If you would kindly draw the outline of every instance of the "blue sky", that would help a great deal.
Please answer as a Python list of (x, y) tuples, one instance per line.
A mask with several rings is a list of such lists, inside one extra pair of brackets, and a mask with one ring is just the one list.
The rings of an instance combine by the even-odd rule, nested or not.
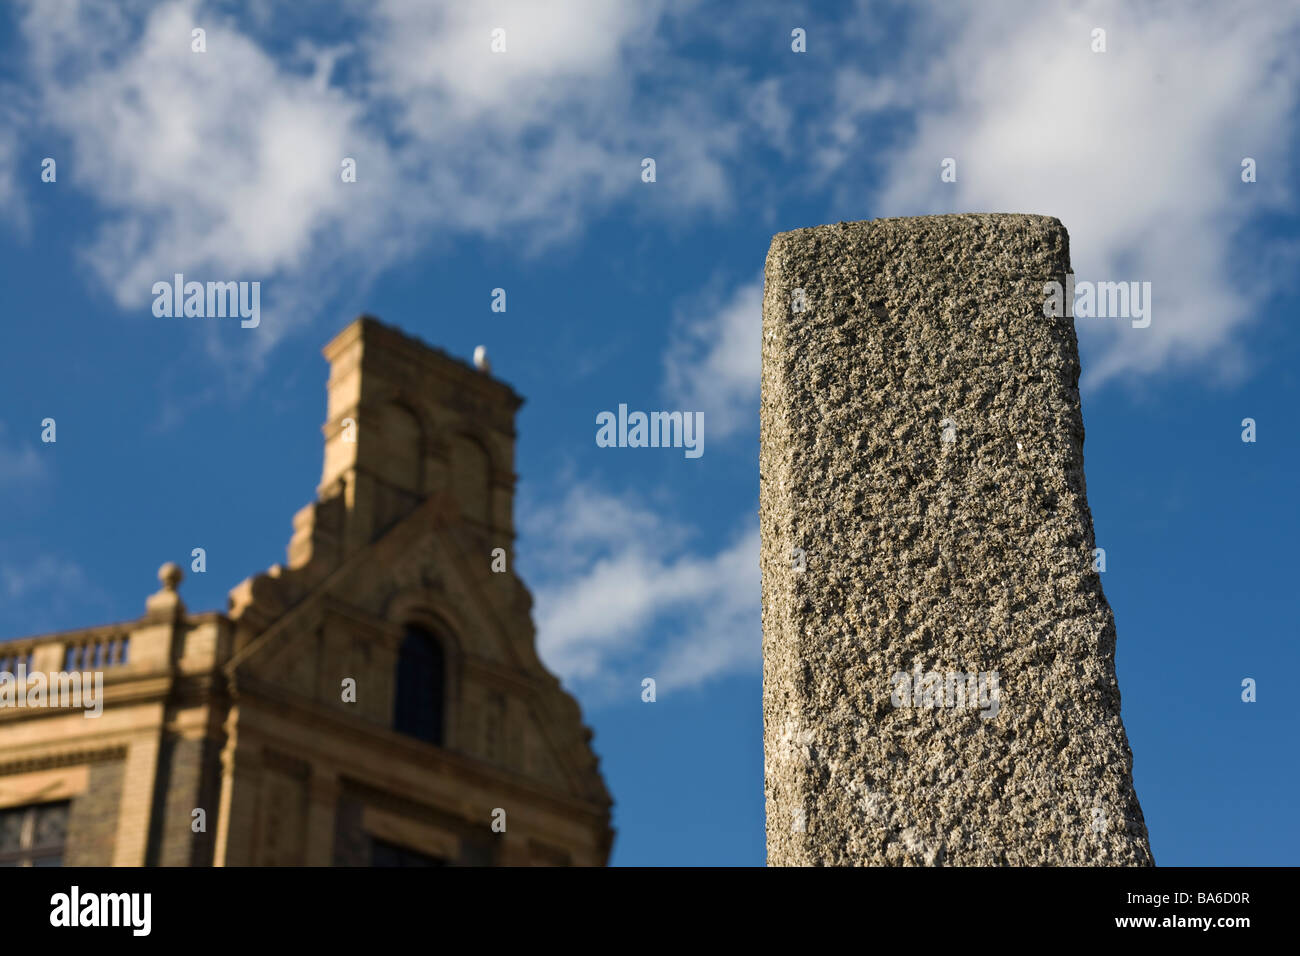
[[(496, 373), (524, 396), (518, 443), (520, 568), (535, 596), (541, 653), (581, 701), (616, 802), (615, 864), (761, 864), (764, 860), (757, 500), (757, 416), (761, 267), (773, 232), (834, 221), (949, 212), (1025, 212), (1058, 216), (1069, 230), (1078, 278), (1152, 282), (1152, 325), (1079, 318), (1088, 490), (1119, 635), (1118, 670), (1137, 786), (1159, 865), (1300, 863), (1293, 675), (1300, 673), (1295, 609), (1297, 328), (1300, 11), (1292, 4), (1051, 4), (745, 4), (598, 1), (276, 5), (258, 2), (81, 3), (52, 1), (0, 9), (0, 636), (22, 635), (138, 617), (159, 565), (205, 547), (209, 568), (181, 586), (191, 610), (223, 608), (230, 587), (283, 558), (294, 512), (312, 498), (320, 473), (326, 366), (319, 347), (363, 310), (464, 358), (486, 344)], [(262, 323), (153, 317), (151, 285), (174, 274), (262, 282)], [(706, 453), (596, 447), (595, 415), (618, 407), (704, 411)], [(357, 183), (340, 182), (341, 158), (357, 159)], [(1240, 701), (1242, 679), (1258, 680), (1258, 702)], [(190, 52), (193, 27), (206, 29), (207, 53)], [(57, 444), (40, 442), (45, 417), (57, 420)], [(957, 159), (957, 182), (940, 182), (940, 163)], [(645, 676), (658, 680), (657, 702), (640, 700)], [(492, 289), (507, 290), (507, 312), (490, 311)], [(506, 53), (489, 51), (495, 27), (506, 29)], [(43, 158), (56, 159), (57, 181), (41, 182)], [(806, 30), (807, 52), (791, 51), (792, 29)], [(1243, 418), (1256, 420), (1257, 442), (1241, 441)], [(656, 182), (641, 181), (643, 158), (656, 160)], [(1256, 182), (1241, 181), (1244, 157), (1256, 160)], [(1094, 28), (1106, 30), (1106, 52), (1092, 52)]]

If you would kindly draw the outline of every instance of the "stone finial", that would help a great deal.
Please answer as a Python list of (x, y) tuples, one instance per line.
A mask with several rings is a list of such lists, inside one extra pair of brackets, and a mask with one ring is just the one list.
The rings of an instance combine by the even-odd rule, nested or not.
[(159, 567), (158, 576), (163, 588), (146, 599), (146, 616), (151, 619), (160, 620), (176, 620), (185, 614), (185, 607), (178, 593), (178, 587), (183, 577), (182, 569), (176, 563), (168, 562)]
[(485, 346), (480, 345), (475, 348), (473, 356), (473, 361), (476, 368), (480, 371), (486, 373), (491, 373), (491, 366)]
[(172, 592), (176, 592), (180, 583), (183, 579), (183, 573), (180, 567), (176, 564), (172, 562), (167, 562), (160, 567), (158, 573), (158, 579), (163, 585), (165, 591)]

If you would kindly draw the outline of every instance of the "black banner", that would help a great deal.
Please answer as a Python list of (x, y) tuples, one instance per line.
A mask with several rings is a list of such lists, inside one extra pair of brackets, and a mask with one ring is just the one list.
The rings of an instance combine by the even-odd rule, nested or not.
[(1123, 938), (1176, 941), (1199, 935), (1229, 945), (1260, 929), (1278, 934), (1286, 928), (1282, 912), (1296, 879), (1294, 869), (999, 869), (689, 870), (423, 869), (418, 873), (348, 869), (29, 869), (8, 869), (0, 879), (11, 942), (73, 934), (129, 944), (151, 940), (193, 944), (209, 936), (215, 945), (240, 930), (335, 946), (352, 940), (374, 944), (376, 928), (386, 936), (425, 932), (435, 923), (459, 937), (491, 932), (493, 942), (517, 932), (541, 944), (547, 937), (574, 942), (589, 934), (595, 946), (615, 945), (609, 930), (625, 930), (627, 939), (678, 939), (695, 927), (744, 936), (751, 918), (762, 912), (756, 931), (775, 922), (814, 931), (819, 922), (839, 934), (852, 922), (865, 938), (889, 939), (891, 927), (919, 942), (976, 942), (984, 932), (1003, 940), (1032, 940), (1048, 930), (1058, 939)]

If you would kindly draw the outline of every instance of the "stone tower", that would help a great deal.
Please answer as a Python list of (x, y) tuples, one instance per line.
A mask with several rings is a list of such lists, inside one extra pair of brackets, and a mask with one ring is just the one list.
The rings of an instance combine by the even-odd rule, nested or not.
[[(507, 385), (368, 316), (345, 328), (324, 350), (330, 366), (323, 474), (316, 500), (296, 514), (287, 561), (234, 587), (226, 613), (191, 614), (180, 601), (180, 569), (165, 567), (162, 586), (139, 621), (0, 644), (0, 656), (54, 673), (102, 671), (103, 718), (90, 721), (74, 709), (0, 710), (0, 822), (17, 822), (13, 832), (62, 834), (58, 846), (0, 848), (21, 862), (48, 860), (97, 865), (292, 865), (605, 864), (611, 847), (610, 802), (577, 705), (536, 657), (529, 593), (513, 570), (514, 415), (522, 401)], [(193, 829), (200, 809), (207, 827)]]
[(1072, 318), (1045, 316), (1046, 283), (1064, 281), (1069, 269), (1068, 233), (1055, 218), (1020, 215), (960, 215), (843, 223), (779, 234), (768, 252), (763, 313), (760, 498), (768, 864), (1151, 865), (1146, 825), (1134, 790), (1115, 670), (1115, 624), (1093, 564), (1094, 532), (1085, 492), (1078, 353)]

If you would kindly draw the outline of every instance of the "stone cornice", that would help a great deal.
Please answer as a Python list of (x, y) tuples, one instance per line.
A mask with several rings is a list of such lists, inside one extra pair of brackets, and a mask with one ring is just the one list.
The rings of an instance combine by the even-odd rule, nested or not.
[(102, 747), (47, 751), (42, 753), (10, 760), (0, 760), (0, 776), (44, 770), (87, 763), (93, 763), (126, 758), (127, 747), (124, 743)]
[[(249, 703), (263, 706), (280, 716), (299, 720), (302, 724), (327, 732), (331, 740), (346, 739), (374, 750), (379, 749), (391, 752), (395, 760), (443, 772), (460, 780), (510, 791), (534, 803), (547, 804), (557, 812), (582, 814), (599, 821), (608, 821), (608, 806), (549, 788), (535, 780), (492, 765), (471, 756), (408, 738), (385, 727), (359, 721), (278, 686), (240, 675), (239, 682), (240, 721), (243, 725)], [(253, 724), (248, 734), (267, 743), (274, 750), (304, 752), (301, 741), (273, 741)], [(323, 762), (338, 761), (337, 751), (322, 751), (312, 756)]]

